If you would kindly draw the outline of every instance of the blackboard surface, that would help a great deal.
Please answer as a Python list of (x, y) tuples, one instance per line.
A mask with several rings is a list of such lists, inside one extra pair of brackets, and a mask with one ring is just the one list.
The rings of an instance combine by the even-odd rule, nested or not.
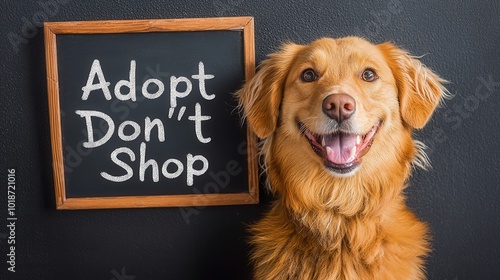
[[(247, 65), (244, 31), (239, 29), (216, 30), (180, 30), (174, 31), (82, 34), (77, 32), (58, 34), (55, 39), (57, 74), (58, 105), (50, 109), (57, 110), (61, 138), (53, 137), (53, 142), (60, 143), (62, 162), (59, 166), (63, 183), (63, 201), (82, 198), (118, 198), (129, 197), (133, 199), (158, 198), (168, 201), (165, 196), (199, 195), (250, 194), (253, 160), (249, 161), (247, 129), (242, 125), (236, 110), (236, 103), (233, 95), (241, 86), (247, 77)], [(98, 208), (111, 207), (104, 202)], [(165, 206), (178, 206), (167, 201)], [(180, 204), (190, 204), (195, 202), (184, 201)], [(153, 206), (158, 206), (157, 199)]]

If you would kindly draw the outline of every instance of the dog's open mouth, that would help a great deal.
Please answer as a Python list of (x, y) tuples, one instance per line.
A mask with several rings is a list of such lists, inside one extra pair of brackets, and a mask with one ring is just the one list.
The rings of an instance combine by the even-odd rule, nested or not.
[(361, 157), (365, 155), (369, 150), (372, 144), (381, 122), (377, 122), (365, 135), (347, 133), (340, 131), (335, 132), (331, 134), (318, 134), (311, 131), (302, 123), (298, 122), (299, 128), (308, 140), (313, 150), (324, 159), (325, 167), (336, 173), (343, 174), (349, 173), (357, 168), (361, 161)]

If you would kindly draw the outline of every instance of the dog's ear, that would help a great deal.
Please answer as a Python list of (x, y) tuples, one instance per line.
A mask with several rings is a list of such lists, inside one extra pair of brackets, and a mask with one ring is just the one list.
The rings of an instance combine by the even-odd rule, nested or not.
[(284, 45), (278, 52), (269, 55), (268, 59), (261, 63), (255, 76), (249, 81), (244, 86), (237, 94), (239, 101), (239, 106), (248, 122), (250, 126), (259, 138), (267, 138), (275, 129), (278, 121), (280, 104), (283, 97), (284, 86), (288, 72), (295, 56), (301, 46), (289, 43)]
[(403, 121), (413, 128), (419, 129), (425, 126), (435, 109), (444, 97), (448, 96), (448, 92), (443, 85), (447, 81), (439, 77), (415, 58), (411, 56), (405, 51), (397, 47), (390, 43), (383, 43), (378, 46), (386, 58), (397, 83), (399, 103), (400, 103), (400, 110)]

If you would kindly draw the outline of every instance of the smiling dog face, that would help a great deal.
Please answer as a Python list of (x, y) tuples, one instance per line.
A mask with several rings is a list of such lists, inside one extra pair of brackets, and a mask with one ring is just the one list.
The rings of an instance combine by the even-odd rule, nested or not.
[(337, 178), (356, 177), (358, 173), (387, 172), (387, 168), (397, 163), (410, 164), (418, 154), (418, 150), (411, 136), (411, 130), (425, 125), (445, 93), (441, 79), (404, 51), (389, 43), (375, 45), (355, 36), (338, 39), (322, 38), (307, 45), (286, 44), (261, 64), (258, 73), (239, 93), (240, 103), (249, 124), (260, 138), (266, 139), (263, 152), (266, 159), (267, 168), (290, 166), (287, 174), (312, 170), (319, 170)]
[(424, 126), (447, 91), (442, 85), (444, 81), (404, 51), (389, 43), (375, 45), (356, 37), (337, 39), (321, 39), (306, 45), (287, 44), (262, 63), (258, 72), (238, 93), (241, 108), (250, 126), (263, 141), (261, 150), (270, 190), (278, 196), (267, 216), (253, 227), (255, 249), (251, 257), (256, 263), (256, 279), (284, 279), (295, 278), (334, 279), (423, 279), (422, 267), (423, 257), (427, 254), (426, 227), (406, 209), (402, 192), (414, 163), (424, 165), (427, 161), (419, 142), (412, 139), (412, 131)]

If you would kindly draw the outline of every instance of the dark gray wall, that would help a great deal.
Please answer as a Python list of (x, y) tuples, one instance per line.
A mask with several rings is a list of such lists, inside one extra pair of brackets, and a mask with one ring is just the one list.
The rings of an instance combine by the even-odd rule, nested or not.
[[(215, 0), (211, 1), (111, 1), (42, 0), (38, 1), (2, 1), (1, 17), (0, 128), (1, 133), (0, 182), (0, 279), (145, 279), (243, 279), (249, 276), (245, 225), (255, 220), (266, 207), (267, 197), (263, 197), (263, 203), (255, 206), (214, 207), (199, 209), (186, 219), (178, 208), (86, 211), (55, 211), (49, 133), (43, 38), (40, 21), (48, 21), (201, 17), (250, 15), (255, 17), (256, 54), (258, 62), (285, 40), (305, 42), (324, 36), (360, 35), (377, 42), (391, 40), (418, 55), (426, 55), (421, 60), (450, 82), (448, 89), (457, 96), (437, 112), (431, 123), (415, 136), (428, 144), (433, 167), (430, 171), (416, 171), (407, 190), (408, 202), (420, 218), (428, 222), (432, 230), (434, 250), (428, 261), (428, 279), (500, 279), (500, 140), (499, 129), (500, 83), (500, 4), (499, 0), (477, 1), (378, 1), (272, 1)], [(8, 168), (15, 168), (17, 181), (16, 198), (16, 273), (7, 273), (7, 198), (6, 189)]]

